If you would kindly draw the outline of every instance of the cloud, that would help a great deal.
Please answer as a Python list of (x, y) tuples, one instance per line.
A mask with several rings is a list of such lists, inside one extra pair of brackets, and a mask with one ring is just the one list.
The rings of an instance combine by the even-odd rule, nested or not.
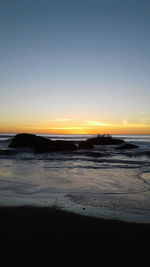
[(54, 119), (50, 121), (57, 122), (64, 122), (76, 120), (73, 118), (56, 118), (58, 119)]
[(17, 129), (31, 129), (36, 130), (34, 129), (39, 130), (66, 130), (73, 129), (71, 130), (76, 129), (83, 129), (83, 127), (77, 127), (79, 126), (75, 127), (38, 127), (32, 126), (34, 127), (28, 126), (24, 126), (26, 127), (17, 127)]
[(83, 129), (83, 127), (51, 127), (53, 128), (48, 128), (46, 129), (59, 130), (70, 130), (79, 129)]
[(99, 127), (97, 126), (102, 127), (108, 127), (113, 125), (111, 124), (98, 121), (86, 121), (86, 125), (88, 126), (92, 126)]
[(128, 121), (127, 120), (123, 120), (122, 122), (124, 125), (128, 125)]
[(143, 111), (139, 111), (138, 114), (149, 114), (149, 112)]

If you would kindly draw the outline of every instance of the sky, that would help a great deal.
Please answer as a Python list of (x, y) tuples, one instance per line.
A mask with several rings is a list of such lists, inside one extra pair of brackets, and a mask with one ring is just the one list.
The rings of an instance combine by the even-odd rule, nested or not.
[(0, 0), (0, 133), (12, 132), (16, 133), (23, 132), (43, 133), (98, 134), (104, 133), (108, 134), (150, 134), (150, 0), (144, 0), (27, 0)]

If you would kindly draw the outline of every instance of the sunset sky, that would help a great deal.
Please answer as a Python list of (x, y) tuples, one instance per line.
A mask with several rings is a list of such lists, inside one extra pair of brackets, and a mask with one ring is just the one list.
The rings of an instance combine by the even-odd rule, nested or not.
[(150, 134), (150, 0), (144, 0), (18, 0), (0, 0), (0, 133), (9, 132), (58, 133), (66, 133), (89, 134), (96, 133), (125, 134)]

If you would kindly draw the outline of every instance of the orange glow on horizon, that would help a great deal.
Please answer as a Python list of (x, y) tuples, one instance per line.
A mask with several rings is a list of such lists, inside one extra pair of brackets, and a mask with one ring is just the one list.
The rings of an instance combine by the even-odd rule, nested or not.
[(9, 122), (1, 123), (0, 130), (1, 133), (20, 133), (27, 132), (25, 133), (53, 134), (150, 134), (150, 124), (140, 123), (134, 122), (121, 121), (120, 123), (112, 122), (108, 122), (92, 120), (84, 120), (68, 118), (60, 118), (62, 119), (44, 120), (36, 121), (34, 122), (29, 120), (28, 122), (24, 121), (13, 121)]
[(17, 128), (13, 127), (15, 128), (5, 128), (1, 129), (0, 127), (0, 133), (26, 133), (45, 134), (92, 134), (90, 135), (95, 134), (150, 134), (150, 127), (108, 127), (90, 128), (85, 128), (75, 127), (77, 128), (69, 127), (60, 128), (62, 127), (55, 128), (51, 128), (29, 127), (30, 128), (26, 127)]

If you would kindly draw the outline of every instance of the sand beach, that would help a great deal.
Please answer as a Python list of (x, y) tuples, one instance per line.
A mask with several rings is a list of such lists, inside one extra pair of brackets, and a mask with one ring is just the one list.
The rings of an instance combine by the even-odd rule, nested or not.
[(67, 212), (55, 208), (17, 207), (0, 207), (0, 232), (2, 248), (1, 253), (1, 266), (86, 266), (138, 266), (149, 266), (150, 262), (149, 255), (150, 233), (150, 224), (145, 224), (129, 223), (120, 221), (99, 219)]

